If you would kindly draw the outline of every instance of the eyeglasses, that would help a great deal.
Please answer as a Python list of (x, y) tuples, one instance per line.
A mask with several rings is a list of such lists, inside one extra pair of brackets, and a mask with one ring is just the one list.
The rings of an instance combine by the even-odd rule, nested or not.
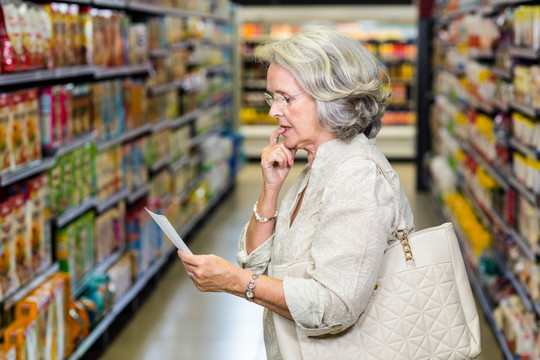
[(289, 101), (297, 96), (298, 96), (305, 93), (305, 91), (302, 92), (289, 97), (285, 97), (279, 94), (277, 94), (273, 96), (267, 92), (264, 92), (263, 95), (266, 102), (270, 107), (272, 106), (274, 102), (282, 109), (286, 109), (288, 106)]

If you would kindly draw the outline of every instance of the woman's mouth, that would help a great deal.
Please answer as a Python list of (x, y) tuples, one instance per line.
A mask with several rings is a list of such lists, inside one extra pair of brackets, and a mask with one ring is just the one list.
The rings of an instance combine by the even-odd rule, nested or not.
[(282, 134), (285, 134), (289, 129), (290, 131), (291, 127), (285, 126), (281, 126), (282, 130)]

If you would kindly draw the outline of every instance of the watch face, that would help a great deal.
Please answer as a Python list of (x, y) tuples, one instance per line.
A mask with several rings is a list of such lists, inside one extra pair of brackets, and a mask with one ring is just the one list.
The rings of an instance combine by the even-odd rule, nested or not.
[(245, 295), (248, 300), (250, 300), (254, 298), (254, 294), (253, 290), (249, 290), (249, 289), (245, 291)]

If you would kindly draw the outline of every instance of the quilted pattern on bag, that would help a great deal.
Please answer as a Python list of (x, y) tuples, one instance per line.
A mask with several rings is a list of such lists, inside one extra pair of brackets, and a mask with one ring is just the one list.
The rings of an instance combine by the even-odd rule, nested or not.
[[(444, 263), (431, 266), (423, 267), (380, 279), (378, 288), (374, 293), (361, 319), (338, 340), (334, 337), (322, 338), (308, 338), (298, 332), (304, 359), (364, 359), (368, 360), (391, 359), (415, 360), (422, 359), (464, 359), (471, 358), (479, 353), (479, 344), (471, 344), (471, 334), (468, 328), (454, 277), (452, 263)], [(334, 355), (328, 357), (331, 352), (327, 347), (333, 347)]]

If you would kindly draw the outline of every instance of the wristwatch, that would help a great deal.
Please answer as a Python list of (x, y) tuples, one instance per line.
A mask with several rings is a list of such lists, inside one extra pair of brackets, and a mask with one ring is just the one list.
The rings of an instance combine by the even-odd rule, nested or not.
[(247, 301), (252, 303), (255, 296), (254, 290), (256, 286), (255, 281), (259, 276), (259, 275), (255, 273), (252, 275), (252, 279), (248, 282), (247, 287), (247, 288), (245, 291), (245, 296)]

